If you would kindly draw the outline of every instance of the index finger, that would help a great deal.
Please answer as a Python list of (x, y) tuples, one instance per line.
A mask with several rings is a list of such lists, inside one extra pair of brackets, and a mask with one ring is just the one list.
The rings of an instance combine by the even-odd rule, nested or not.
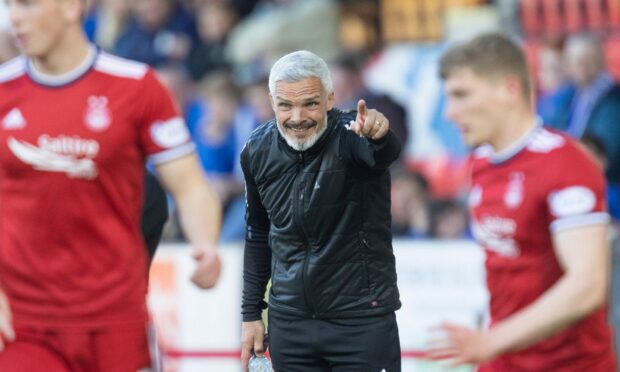
[(365, 116), (369, 113), (368, 112), (367, 106), (365, 100), (361, 99), (358, 101), (357, 108), (358, 115)]

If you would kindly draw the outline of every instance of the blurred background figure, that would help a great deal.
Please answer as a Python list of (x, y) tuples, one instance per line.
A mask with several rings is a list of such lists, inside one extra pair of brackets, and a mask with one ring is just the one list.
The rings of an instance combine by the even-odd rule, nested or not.
[(235, 64), (244, 64), (260, 59), (266, 60), (269, 66), (284, 54), (300, 48), (311, 50), (328, 60), (337, 56), (340, 50), (338, 39), (338, 8), (336, 0), (262, 0), (257, 5), (255, 11), (246, 17), (231, 33), (227, 50), (227, 54)]
[(570, 106), (570, 118), (565, 127), (561, 128), (574, 137), (580, 138), (587, 133), (599, 139), (605, 145), (608, 161), (606, 172), (608, 182), (615, 185), (620, 184), (620, 126), (617, 121), (620, 116), (620, 86), (606, 70), (604, 51), (599, 37), (593, 34), (577, 34), (569, 37), (566, 46), (567, 71), (571, 80), (577, 87), (577, 92)]
[(468, 212), (464, 204), (456, 199), (447, 198), (433, 200), (430, 204), (430, 216), (429, 237), (433, 239), (448, 240), (471, 239), (471, 233), (469, 229), (469, 221)]
[(198, 45), (188, 56), (187, 64), (189, 73), (193, 80), (199, 80), (208, 73), (214, 70), (231, 67), (225, 52), (227, 44), (228, 36), (231, 31), (237, 23), (239, 16), (236, 9), (229, 3), (225, 1), (204, 1), (198, 6), (197, 13)]
[(112, 51), (120, 35), (124, 32), (131, 14), (130, 2), (125, 0), (100, 0), (89, 2), (89, 6), (84, 21), (84, 28), (87, 35), (90, 40), (103, 49), (107, 51)]
[(184, 61), (195, 47), (198, 39), (196, 30), (195, 19), (189, 14), (174, 0), (132, 0), (131, 5), (131, 14), (126, 27), (116, 41), (112, 51), (117, 55), (142, 62), (156, 67), (162, 64)]
[(373, 107), (387, 116), (390, 120), (391, 129), (399, 139), (403, 148), (406, 147), (409, 134), (407, 118), (407, 113), (403, 107), (385, 94), (378, 94), (373, 92), (366, 86), (361, 65), (363, 61), (351, 55), (344, 55), (334, 60), (330, 63), (330, 67), (335, 94), (335, 106), (344, 109), (355, 109), (358, 99), (364, 99), (369, 107)]
[(565, 39), (562, 37), (545, 37), (538, 51), (538, 70), (536, 76), (538, 92), (536, 106), (537, 104), (537, 112), (540, 116), (544, 124), (556, 128), (560, 127), (568, 121), (568, 110), (566, 110), (574, 96), (575, 92), (575, 88), (568, 78), (564, 56), (564, 47)]
[(254, 128), (256, 123), (254, 116), (250, 108), (242, 104), (239, 91), (232, 81), (227, 71), (222, 70), (211, 72), (199, 83), (197, 93), (198, 101), (188, 113), (187, 122), (199, 156), (204, 171), (219, 197), (224, 207), (224, 215), (222, 231), (220, 236), (221, 242), (227, 242), (242, 239), (245, 231), (244, 215), (245, 209), (243, 179), (239, 164), (239, 155), (245, 142)]
[(392, 190), (391, 197), (392, 231), (395, 238), (405, 238), (424, 239), (430, 237), (430, 214), (429, 205), (431, 196), (428, 182), (421, 174), (401, 167), (398, 167), (392, 170)]

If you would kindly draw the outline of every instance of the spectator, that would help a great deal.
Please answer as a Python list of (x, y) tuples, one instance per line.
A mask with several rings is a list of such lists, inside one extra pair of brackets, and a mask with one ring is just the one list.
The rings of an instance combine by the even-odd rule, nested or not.
[(197, 22), (199, 41), (198, 46), (190, 53), (187, 64), (190, 75), (193, 80), (199, 80), (208, 73), (215, 70), (229, 67), (229, 63), (225, 53), (226, 45), (229, 33), (236, 24), (238, 19), (238, 15), (235, 9), (228, 2), (204, 2), (198, 8), (198, 14)]
[(575, 93), (575, 87), (570, 82), (567, 75), (563, 52), (564, 46), (564, 38), (553, 38), (549, 37), (544, 40), (538, 51), (538, 64), (537, 79), (538, 85), (537, 108), (537, 112), (541, 117), (545, 125), (556, 128), (567, 122), (568, 118), (568, 107)]
[(620, 85), (615, 82), (610, 74), (605, 71), (603, 47), (598, 37), (590, 34), (581, 34), (569, 37), (566, 47), (566, 56), (569, 76), (577, 88), (577, 93), (570, 106), (570, 119), (566, 126), (561, 128), (574, 137), (580, 138), (587, 133), (601, 140), (606, 148), (609, 162), (605, 172), (610, 185), (620, 185)]
[(143, 62), (156, 67), (160, 65), (182, 61), (188, 56), (195, 46), (197, 39), (195, 20), (174, 0), (134, 0), (132, 4), (132, 15), (126, 30), (119, 38), (114, 47), (114, 52), (120, 56)]
[(465, 207), (459, 200), (446, 198), (434, 200), (430, 203), (430, 225), (429, 232), (430, 238), (444, 240), (467, 239), (471, 237), (468, 226), (468, 213)]
[(223, 224), (220, 239), (224, 242), (242, 239), (245, 231), (244, 215), (243, 178), (241, 171), (238, 165), (241, 148), (255, 126), (254, 118), (249, 108), (241, 106), (239, 93), (233, 84), (227, 71), (216, 71), (206, 76), (199, 85), (200, 104), (188, 113), (188, 125), (192, 134), (203, 169), (225, 207)]
[(334, 86), (335, 100), (336, 106), (346, 109), (354, 109), (356, 105), (357, 99), (364, 99), (370, 107), (374, 107), (379, 111), (385, 114), (390, 119), (391, 129), (400, 141), (402, 148), (406, 148), (409, 133), (407, 123), (407, 115), (405, 109), (385, 94), (378, 94), (369, 90), (364, 81), (363, 73), (358, 61), (351, 56), (344, 56), (333, 61), (330, 66)]
[(412, 238), (428, 238), (430, 225), (429, 206), (429, 202), (430, 198), (428, 181), (419, 173), (410, 171), (401, 167), (395, 167), (392, 173), (391, 202), (392, 222), (392, 231), (395, 237)]
[(249, 83), (242, 87), (242, 93), (245, 103), (249, 106), (253, 113), (257, 124), (258, 125), (265, 123), (273, 118), (273, 113), (269, 99), (269, 93), (268, 89), (267, 78), (264, 77)]
[(111, 51), (116, 43), (121, 34), (125, 31), (130, 14), (130, 4), (125, 0), (101, 0), (96, 2), (92, 2), (91, 7), (88, 11), (84, 21), (84, 28), (88, 38), (101, 48), (107, 51)]

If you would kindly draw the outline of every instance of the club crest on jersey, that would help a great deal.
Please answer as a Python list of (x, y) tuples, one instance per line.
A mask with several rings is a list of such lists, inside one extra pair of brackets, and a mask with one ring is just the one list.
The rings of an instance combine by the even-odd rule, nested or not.
[(509, 175), (509, 180), (504, 197), (504, 203), (507, 207), (511, 209), (515, 209), (519, 207), (523, 201), (523, 183), (526, 176), (521, 172), (514, 172)]
[(88, 128), (96, 132), (101, 132), (105, 130), (109, 127), (112, 120), (112, 116), (108, 106), (108, 98), (104, 96), (89, 96), (87, 102), (87, 106), (84, 117), (84, 121)]

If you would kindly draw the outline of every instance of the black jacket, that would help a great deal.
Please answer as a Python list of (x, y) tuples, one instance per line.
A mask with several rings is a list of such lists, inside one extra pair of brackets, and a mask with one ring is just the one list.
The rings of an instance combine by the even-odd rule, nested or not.
[(343, 126), (356, 118), (354, 112), (344, 112), (334, 109), (329, 112), (327, 129), (315, 145), (303, 152), (293, 150), (280, 135), (273, 120), (257, 129), (249, 139), (241, 154), (241, 165), (245, 175), (247, 203), (247, 228), (244, 258), (244, 284), (242, 308), (244, 322), (260, 319), (261, 309), (266, 306), (262, 300), (270, 276), (272, 281), (269, 303), (270, 310), (310, 318), (328, 318), (359, 317), (388, 313), (401, 307), (396, 283), (395, 262), (391, 244), (390, 185), (389, 165), (399, 156), (400, 144), (392, 132), (376, 142), (358, 136)]

